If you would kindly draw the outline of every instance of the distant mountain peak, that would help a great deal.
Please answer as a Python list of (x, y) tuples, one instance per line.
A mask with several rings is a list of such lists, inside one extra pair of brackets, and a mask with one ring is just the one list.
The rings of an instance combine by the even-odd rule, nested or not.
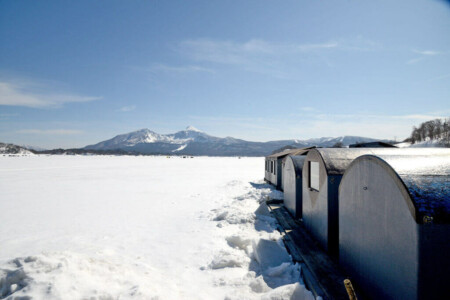
[(253, 156), (260, 156), (267, 155), (276, 149), (288, 146), (293, 148), (317, 146), (322, 147), (332, 147), (339, 142), (344, 146), (361, 142), (371, 142), (376, 140), (371, 138), (347, 136), (343, 136), (335, 138), (329, 137), (320, 138), (305, 140), (285, 140), (265, 142), (252, 142), (230, 137), (222, 138), (211, 136), (192, 126), (187, 126), (185, 130), (170, 134), (160, 134), (147, 129), (143, 129), (125, 134), (119, 135), (111, 139), (92, 145), (86, 146), (85, 149), (92, 150), (112, 150), (121, 149), (127, 151), (133, 151), (137, 153), (154, 154), (169, 154), (212, 155), (231, 156), (235, 155), (242, 156), (246, 155)]
[(187, 126), (185, 130), (187, 131), (202, 132), (202, 131), (198, 129), (193, 126), (189, 125), (190, 126)]

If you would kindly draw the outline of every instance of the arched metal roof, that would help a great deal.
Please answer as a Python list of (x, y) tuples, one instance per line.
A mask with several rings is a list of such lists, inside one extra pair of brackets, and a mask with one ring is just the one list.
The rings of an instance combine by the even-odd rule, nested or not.
[[(393, 156), (379, 155), (379, 157), (385, 161), (392, 167), (402, 180), (407, 189), (416, 209), (416, 221), (419, 223), (433, 222), (434, 223), (450, 223), (450, 156)], [(427, 219), (430, 217), (434, 219)]]
[(280, 158), (284, 157), (288, 155), (304, 155), (311, 149), (315, 148), (315, 146), (311, 147), (303, 148), (292, 149), (289, 149), (267, 156), (267, 158)]
[(351, 167), (364, 160), (373, 159), (377, 162), (398, 181), (399, 188), (406, 190), (408, 205), (412, 215), (419, 224), (430, 222), (450, 224), (450, 155), (409, 155), (365, 155), (360, 157), (353, 162)]
[(302, 174), (302, 170), (304, 162), (306, 158), (306, 156), (304, 155), (298, 155), (296, 156), (288, 156), (288, 159), (291, 159), (293, 163), (296, 176), (297, 175)]
[(446, 148), (316, 148), (309, 151), (317, 151), (321, 156), (329, 175), (342, 175), (353, 160), (360, 156), (368, 154), (379, 155), (395, 155), (393, 156), (401, 155), (405, 156), (420, 155), (427, 155), (446, 156), (450, 155), (450, 149)]

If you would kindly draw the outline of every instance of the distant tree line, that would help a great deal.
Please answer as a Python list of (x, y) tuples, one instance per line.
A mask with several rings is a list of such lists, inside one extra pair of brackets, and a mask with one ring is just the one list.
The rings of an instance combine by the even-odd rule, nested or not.
[(448, 147), (450, 146), (450, 118), (443, 119), (437, 119), (428, 121), (421, 123), (418, 127), (414, 126), (411, 135), (407, 140), (411, 142), (412, 144), (428, 140), (440, 140), (441, 143)]

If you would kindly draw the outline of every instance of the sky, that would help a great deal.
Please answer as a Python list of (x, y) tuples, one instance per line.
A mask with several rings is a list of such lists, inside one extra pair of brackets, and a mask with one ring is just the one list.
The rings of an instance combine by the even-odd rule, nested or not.
[(254, 141), (297, 139), (350, 135), (401, 140), (410, 135), (413, 126), (428, 120), (450, 116), (450, 2), (437, 0), (377, 1), (214, 1), (26, 1), (0, 0), (0, 141), (49, 148), (81, 147), (111, 138), (116, 135), (145, 128), (164, 134), (179, 131), (190, 125), (215, 136), (229, 136)]

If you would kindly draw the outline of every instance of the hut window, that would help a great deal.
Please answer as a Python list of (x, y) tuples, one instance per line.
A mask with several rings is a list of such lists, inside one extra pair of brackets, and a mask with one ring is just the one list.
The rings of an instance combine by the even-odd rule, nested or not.
[(319, 163), (317, 162), (310, 161), (309, 164), (309, 184), (310, 188), (318, 191), (319, 189)]
[(275, 162), (271, 161), (271, 173), (274, 173), (274, 163)]

